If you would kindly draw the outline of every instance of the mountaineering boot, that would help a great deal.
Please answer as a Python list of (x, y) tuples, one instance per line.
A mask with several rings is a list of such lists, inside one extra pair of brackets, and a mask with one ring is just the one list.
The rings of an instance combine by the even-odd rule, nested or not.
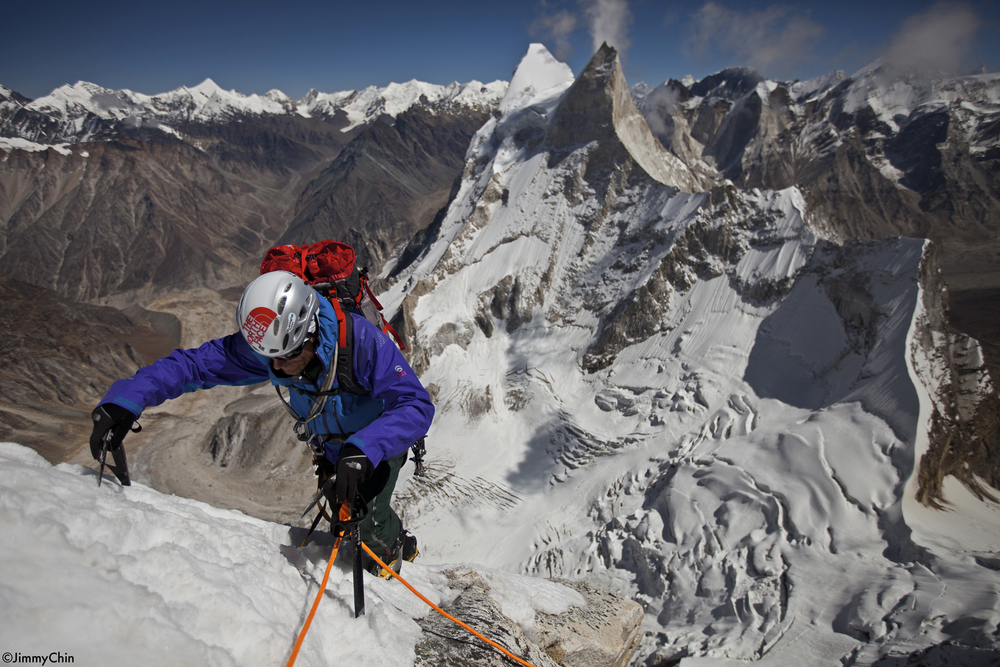
[(408, 562), (412, 562), (419, 554), (416, 537), (404, 530), (402, 530), (402, 536), (401, 555), (402, 559)]
[[(419, 553), (416, 538), (404, 529), (400, 533), (394, 546), (388, 553), (379, 556), (383, 562), (389, 566), (396, 574), (400, 573), (402, 561), (412, 562)], [(369, 572), (382, 578), (389, 579), (392, 575), (372, 559), (369, 558), (366, 568)]]

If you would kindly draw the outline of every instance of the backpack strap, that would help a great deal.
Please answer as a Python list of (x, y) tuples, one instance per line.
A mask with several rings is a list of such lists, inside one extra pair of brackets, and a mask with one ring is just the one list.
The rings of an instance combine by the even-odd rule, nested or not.
[[(296, 414), (289, 403), (283, 396), (279, 385), (274, 385), (278, 395), (288, 412), (296, 421), (295, 431), (300, 440), (308, 439), (306, 425), (321, 413), (329, 396), (334, 396), (344, 391), (360, 395), (369, 395), (367, 391), (357, 383), (353, 370), (353, 345), (354, 339), (352, 322), (348, 318), (349, 313), (345, 313), (341, 307), (337, 298), (335, 296), (328, 298), (335, 310), (338, 324), (338, 338), (334, 361), (335, 368), (328, 370), (320, 390), (316, 392), (290, 387), (290, 391), (312, 396), (313, 404), (307, 417), (303, 419)], [(334, 377), (338, 382), (338, 388), (332, 387)]]
[(353, 323), (350, 318), (353, 314), (344, 312), (337, 298), (334, 296), (329, 299), (335, 310), (338, 324), (338, 345), (336, 359), (336, 370), (339, 388), (343, 391), (361, 395), (367, 395), (370, 393), (357, 383), (353, 369), (353, 354), (354, 340)]
[(382, 314), (383, 307), (372, 292), (369, 285), (367, 270), (366, 268), (360, 271), (360, 288), (357, 299), (359, 303), (365, 293), (376, 308), (382, 323), (381, 328), (383, 332), (392, 336), (400, 350), (405, 350), (406, 347), (401, 337), (394, 328), (385, 318)]

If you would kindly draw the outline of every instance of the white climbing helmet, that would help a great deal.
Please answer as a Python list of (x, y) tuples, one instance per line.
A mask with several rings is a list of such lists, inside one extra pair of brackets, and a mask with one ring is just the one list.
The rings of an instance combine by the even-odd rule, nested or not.
[(273, 271), (259, 276), (245, 288), (237, 308), (237, 323), (243, 336), (254, 351), (270, 358), (283, 357), (298, 350), (305, 341), (314, 315), (319, 307), (319, 295), (300, 278), (286, 271)]

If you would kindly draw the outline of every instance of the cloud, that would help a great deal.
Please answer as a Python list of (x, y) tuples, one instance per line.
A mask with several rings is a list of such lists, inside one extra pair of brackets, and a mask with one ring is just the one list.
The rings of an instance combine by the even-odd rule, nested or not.
[(616, 49), (622, 58), (631, 44), (628, 34), (632, 21), (632, 14), (629, 8), (627, 0), (581, 0), (592, 40), (592, 51), (596, 52), (604, 42)]
[(650, 129), (665, 147), (669, 148), (673, 142), (672, 137), (674, 126), (673, 116), (677, 109), (677, 105), (680, 100), (680, 90), (671, 86), (662, 86), (655, 89), (648, 94), (643, 102), (643, 112)]
[(894, 37), (884, 58), (895, 66), (909, 71), (936, 72), (955, 74), (968, 67), (980, 21), (975, 11), (968, 4), (941, 2), (905, 20)]
[(555, 45), (551, 50), (556, 58), (564, 62), (568, 60), (572, 52), (571, 36), (577, 30), (579, 23), (576, 16), (568, 10), (564, 9), (556, 13), (540, 17), (529, 26), (529, 32), (532, 36), (539, 37)]
[(693, 33), (686, 45), (686, 51), (695, 58), (703, 59), (709, 54), (715, 56), (724, 55), (735, 59), (734, 64), (753, 67), (763, 73), (772, 76), (786, 74), (799, 67), (802, 61), (815, 59), (814, 45), (826, 35), (821, 25), (789, 6), (773, 5), (759, 11), (744, 11), (728, 9), (715, 2), (707, 2), (693, 17)]
[(591, 38), (592, 52), (596, 52), (604, 42), (615, 48), (622, 58), (631, 44), (629, 33), (633, 17), (627, 0), (577, 0), (572, 9), (564, 8), (556, 11), (552, 4), (543, 0), (539, 5), (541, 11), (550, 12), (542, 15), (530, 24), (528, 34), (554, 45), (551, 50), (554, 56), (563, 61), (568, 60), (573, 50), (572, 42), (574, 35), (585, 27)]

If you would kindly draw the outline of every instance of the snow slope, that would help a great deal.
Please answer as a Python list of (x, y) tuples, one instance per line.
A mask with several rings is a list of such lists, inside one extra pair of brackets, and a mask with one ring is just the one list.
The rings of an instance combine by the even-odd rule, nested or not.
[[(318, 533), (308, 547), (297, 547), (305, 531), (254, 519), (242, 514), (174, 496), (166, 496), (138, 483), (125, 489), (112, 480), (98, 488), (94, 470), (64, 463), (53, 468), (34, 451), (12, 443), (0, 443), (0, 525), (4, 537), (0, 544), (0, 647), (5, 655), (70, 657), (75, 664), (196, 665), (284, 665), (316, 594), (331, 550), (329, 533)], [(295, 665), (412, 665), (421, 631), (415, 620), (433, 611), (398, 583), (366, 576), (366, 615), (353, 618), (353, 579), (349, 564), (338, 561)], [(557, 614), (582, 601), (578, 593), (556, 583), (480, 569), (500, 605), (527, 630), (534, 624), (534, 609)], [(455, 596), (440, 566), (406, 565), (404, 577), (437, 605)]]
[(530, 51), (513, 77), (522, 93), (472, 139), (464, 178), (437, 232), (418, 261), (405, 269), (382, 303), (406, 308), (418, 327), (424, 382), (433, 390), (438, 410), (428, 441), (430, 478), (404, 480), (399, 491), (410, 525), (424, 540), (428, 559), (458, 558), (507, 570), (593, 580), (644, 603), (647, 635), (636, 664), (729, 664), (752, 659), (771, 666), (866, 664), (952, 640), (973, 653), (1000, 649), (1000, 574), (993, 563), (1000, 546), (999, 506), (949, 487), (950, 513), (931, 517), (906, 494), (930, 419), (925, 388), (911, 364), (932, 354), (913, 343), (922, 297), (919, 281), (925, 242), (899, 238), (840, 247), (821, 239), (806, 222), (805, 202), (798, 190), (737, 192), (730, 186), (688, 195), (641, 170), (641, 159), (603, 162), (610, 148), (582, 138), (561, 154), (545, 144), (569, 85), (539, 53)]

